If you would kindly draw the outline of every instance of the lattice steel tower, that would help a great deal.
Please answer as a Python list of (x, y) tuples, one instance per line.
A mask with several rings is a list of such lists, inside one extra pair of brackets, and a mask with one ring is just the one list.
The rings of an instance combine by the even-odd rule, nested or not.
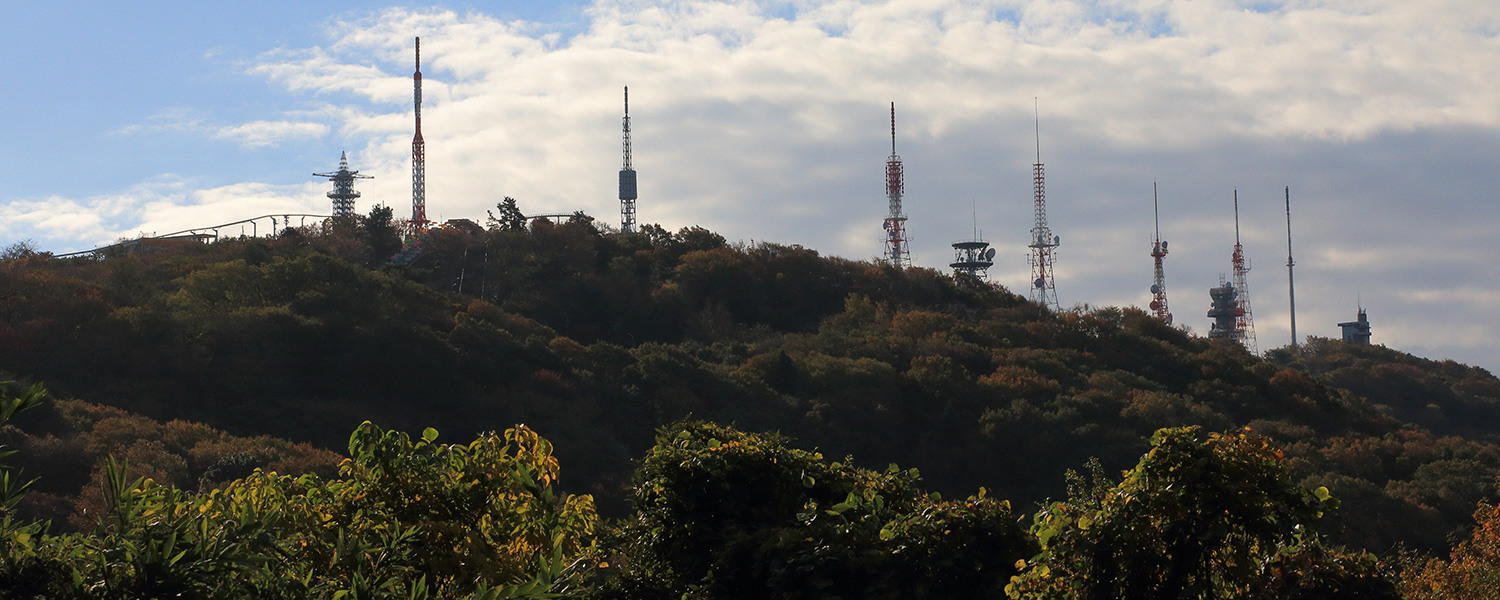
[(335, 189), (326, 194), (332, 201), (332, 215), (336, 217), (355, 216), (354, 200), (359, 198), (361, 194), (353, 189), (355, 179), (372, 179), (372, 176), (362, 175), (357, 171), (349, 170), (346, 151), (341, 156), (338, 171), (327, 173), (313, 173), (314, 176), (327, 178), (331, 180)]
[(1153, 248), (1150, 255), (1154, 260), (1154, 272), (1153, 283), (1150, 288), (1153, 298), (1149, 305), (1153, 315), (1166, 323), (1171, 324), (1173, 320), (1168, 304), (1164, 273), (1164, 259), (1168, 252), (1168, 243), (1160, 238), (1159, 227), (1159, 213), (1157, 199), (1157, 186), (1153, 181), (1153, 211), (1155, 218), (1155, 232), (1153, 240)]
[(910, 266), (911, 262), (908, 239), (906, 235), (905, 225), (907, 218), (902, 212), (902, 197), (904, 189), (904, 174), (902, 161), (895, 148), (895, 120), (894, 103), (891, 102), (891, 129), (892, 151), (886, 164), (886, 189), (888, 198), (889, 212), (883, 224), (885, 232), (884, 257), (894, 265), (900, 267)]
[(1054, 310), (1060, 310), (1060, 304), (1056, 294), (1054, 272), (1055, 250), (1060, 244), (1060, 238), (1052, 233), (1047, 223), (1045, 196), (1044, 165), (1040, 160), (1039, 139), (1039, 118), (1034, 121), (1037, 149), (1037, 161), (1033, 166), (1034, 200), (1034, 226), (1031, 230), (1031, 243), (1027, 246), (1032, 249), (1027, 259), (1031, 269), (1032, 286), (1028, 298)]
[(421, 130), (422, 80), (420, 69), (420, 37), (416, 41), (416, 68), (414, 79), (415, 133), (412, 144), (412, 210), (411, 225), (414, 233), (424, 231), (429, 222), (426, 216), (425, 205), (425, 146)]
[(622, 233), (636, 233), (636, 214), (637, 182), (636, 172), (633, 168), (632, 158), (631, 126), (628, 111), (628, 85), (624, 89), (624, 115), (622, 120), (623, 142), (622, 140), (623, 162), (619, 175), (619, 195), (621, 215), (621, 223), (620, 228)]
[(1234, 206), (1236, 242), (1232, 256), (1232, 263), (1234, 271), (1234, 285), (1237, 294), (1235, 308), (1236, 322), (1232, 337), (1253, 354), (1258, 353), (1246, 275), (1251, 268), (1244, 256), (1240, 240), (1237, 195), (1237, 189), (1234, 194)]

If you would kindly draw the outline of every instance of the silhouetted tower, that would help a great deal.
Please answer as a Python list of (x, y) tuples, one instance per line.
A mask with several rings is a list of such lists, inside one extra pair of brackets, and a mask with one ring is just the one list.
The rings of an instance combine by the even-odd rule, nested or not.
[(1153, 181), (1153, 209), (1156, 227), (1153, 242), (1153, 248), (1150, 254), (1154, 260), (1154, 272), (1153, 283), (1150, 288), (1153, 298), (1149, 305), (1153, 315), (1166, 323), (1171, 324), (1173, 319), (1168, 306), (1167, 293), (1164, 275), (1164, 258), (1168, 253), (1168, 243), (1160, 238), (1159, 229), (1159, 212), (1157, 206), (1157, 185)]
[(336, 217), (351, 216), (356, 215), (354, 201), (362, 195), (353, 189), (355, 179), (372, 179), (372, 176), (362, 175), (357, 171), (350, 171), (346, 153), (341, 153), (341, 157), (338, 171), (327, 173), (313, 173), (314, 176), (327, 178), (331, 180), (335, 189), (326, 194), (332, 201), (332, 215)]
[(911, 259), (905, 227), (907, 218), (902, 212), (902, 197), (904, 189), (904, 180), (903, 163), (895, 148), (895, 120), (894, 103), (891, 102), (891, 129), (892, 151), (886, 164), (886, 188), (890, 212), (884, 222), (885, 238), (884, 257), (893, 265), (899, 267), (910, 266)]
[(1295, 311), (1294, 275), (1293, 271), (1294, 263), (1292, 249), (1292, 236), (1289, 199), (1289, 185), (1285, 189), (1288, 245), (1288, 255), (1287, 262), (1289, 285), (1289, 297), (1291, 340), (1291, 347), (1294, 352), (1298, 349), (1299, 339), (1297, 335)]
[(416, 68), (414, 79), (415, 133), (412, 144), (412, 210), (411, 225), (414, 232), (420, 232), (426, 229), (429, 222), (426, 216), (425, 205), (425, 146), (421, 130), (422, 80), (420, 69), (420, 37), (416, 41)]
[(621, 224), (620, 228), (622, 233), (636, 233), (636, 218), (637, 178), (632, 163), (632, 150), (630, 118), (628, 112), (628, 85), (624, 89), (624, 114), (622, 122), (623, 139), (622, 143), (623, 159), (622, 167), (619, 173), (619, 195), (621, 215)]
[(1252, 354), (1258, 353), (1246, 275), (1251, 268), (1244, 256), (1242, 246), (1240, 242), (1237, 197), (1237, 189), (1234, 194), (1234, 205), (1236, 242), (1232, 256), (1232, 263), (1234, 271), (1234, 285), (1237, 294), (1236, 305), (1236, 323), (1234, 337), (1239, 342)]
[(1054, 272), (1055, 250), (1060, 244), (1060, 238), (1052, 233), (1047, 223), (1045, 196), (1044, 165), (1040, 160), (1039, 137), (1039, 117), (1034, 123), (1036, 129), (1037, 161), (1033, 166), (1035, 224), (1031, 231), (1031, 243), (1027, 246), (1032, 249), (1028, 259), (1031, 270), (1032, 281), (1030, 299), (1054, 310), (1060, 310), (1060, 304), (1056, 295)]
[(1210, 326), (1208, 337), (1212, 339), (1230, 339), (1238, 341), (1237, 333), (1238, 329), (1237, 320), (1238, 309), (1237, 302), (1237, 294), (1233, 285), (1225, 281), (1221, 273), (1218, 286), (1210, 289), (1211, 306), (1206, 315), (1214, 320)]
[(972, 239), (957, 241), (951, 244), (955, 251), (955, 261), (949, 265), (957, 273), (966, 273), (987, 281), (987, 269), (993, 265), (993, 261), (996, 251), (989, 247), (989, 243), (984, 240), (977, 229), (977, 215), (975, 221), (975, 227)]
[(1366, 309), (1360, 306), (1357, 313), (1357, 320), (1350, 322), (1338, 323), (1341, 328), (1342, 337), (1343, 341), (1355, 344), (1362, 344), (1366, 345), (1370, 343), (1371, 333), (1370, 331), (1371, 327), (1367, 317)]

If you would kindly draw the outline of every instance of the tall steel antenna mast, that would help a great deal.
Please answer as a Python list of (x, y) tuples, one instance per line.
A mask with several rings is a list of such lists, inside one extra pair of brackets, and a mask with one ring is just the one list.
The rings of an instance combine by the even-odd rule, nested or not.
[(411, 225), (414, 233), (419, 233), (427, 228), (428, 222), (425, 210), (425, 146), (421, 130), (422, 80), (420, 69), (420, 38), (417, 36), (415, 53), (416, 61), (414, 80), (415, 133), (412, 144), (412, 210)]
[(904, 190), (904, 170), (902, 161), (895, 148), (895, 112), (893, 101), (891, 107), (891, 139), (892, 151), (886, 164), (886, 187), (889, 209), (889, 213), (884, 222), (885, 238), (884, 257), (893, 265), (899, 267), (908, 267), (911, 263), (909, 244), (906, 234), (905, 225), (907, 218), (902, 212), (902, 197)]
[(1030, 299), (1054, 310), (1060, 310), (1060, 304), (1056, 295), (1054, 272), (1055, 250), (1060, 243), (1060, 238), (1052, 233), (1047, 223), (1045, 197), (1044, 166), (1040, 159), (1039, 126), (1039, 100), (1034, 118), (1037, 152), (1037, 160), (1033, 167), (1035, 225), (1031, 230), (1031, 242), (1028, 246), (1032, 251), (1027, 259), (1031, 269), (1032, 285), (1029, 295)]
[(623, 160), (622, 167), (619, 173), (619, 195), (621, 215), (621, 233), (636, 233), (636, 218), (637, 178), (632, 163), (632, 150), (630, 118), (628, 112), (628, 86), (624, 86), (624, 115), (622, 121), (623, 140), (622, 144)]
[(1234, 207), (1236, 242), (1232, 256), (1232, 263), (1234, 271), (1234, 285), (1236, 289), (1235, 320), (1234, 338), (1253, 354), (1258, 353), (1246, 275), (1251, 268), (1245, 259), (1240, 241), (1237, 194), (1236, 189), (1234, 195)]
[(1288, 269), (1291, 339), (1291, 346), (1294, 353), (1298, 348), (1299, 339), (1296, 328), (1294, 283), (1293, 268), (1295, 264), (1293, 259), (1292, 246), (1292, 237), (1289, 196), (1289, 185), (1285, 189), (1288, 247), (1288, 256), (1286, 265)]
[(367, 175), (362, 175), (357, 171), (350, 171), (346, 151), (341, 156), (338, 170), (330, 173), (313, 173), (314, 176), (327, 178), (331, 180), (335, 189), (326, 194), (332, 201), (332, 215), (336, 217), (355, 216), (354, 201), (362, 195), (353, 189), (355, 179), (370, 179), (374, 177)]
[(1154, 272), (1153, 283), (1150, 289), (1153, 298), (1149, 305), (1154, 316), (1169, 324), (1172, 323), (1173, 318), (1168, 306), (1163, 264), (1164, 258), (1168, 253), (1168, 243), (1160, 238), (1159, 227), (1159, 213), (1157, 195), (1157, 184), (1153, 180), (1153, 212), (1155, 220), (1155, 232), (1153, 240), (1153, 248), (1150, 254), (1154, 260)]

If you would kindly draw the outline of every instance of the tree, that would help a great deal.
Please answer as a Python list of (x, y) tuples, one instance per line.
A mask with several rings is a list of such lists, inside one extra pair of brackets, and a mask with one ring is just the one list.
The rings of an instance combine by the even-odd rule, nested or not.
[(394, 223), (393, 210), (387, 206), (374, 206), (362, 224), (365, 237), (371, 249), (373, 260), (377, 262), (384, 261), (400, 250), (402, 243)]
[(894, 467), (879, 473), (840, 463), (826, 463), (818, 453), (790, 449), (778, 434), (752, 434), (709, 423), (683, 422), (661, 430), (635, 478), (635, 518), (612, 537), (624, 567), (603, 589), (604, 598), (669, 597), (748, 598), (951, 598), (996, 596), (1015, 569), (1014, 563), (1037, 549), (1013, 519), (1008, 503), (987, 498), (984, 491), (963, 501), (945, 502), (916, 488), (917, 473)]
[(1396, 598), (1392, 584), (1382, 578), (1372, 556), (1324, 550), (1314, 528), (1319, 515), (1338, 506), (1326, 489), (1308, 490), (1295, 485), (1287, 472), (1282, 453), (1263, 439), (1243, 432), (1204, 435), (1195, 427), (1158, 430), (1151, 440), (1152, 450), (1118, 483), (1112, 483), (1093, 462), (1090, 482), (1073, 474), (1069, 500), (1051, 504), (1037, 513), (1032, 529), (1043, 549), (1007, 589), (1011, 598), (1076, 598), (1087, 600), (1119, 598), (1198, 599), (1223, 598)]
[(1452, 549), (1448, 559), (1411, 560), (1403, 567), (1401, 591), (1411, 600), (1500, 600), (1500, 506), (1481, 503), (1474, 513), (1476, 525), (1470, 538), (1458, 542)]
[(498, 213), (487, 211), (488, 215), (487, 224), (488, 228), (492, 230), (508, 231), (512, 232), (519, 231), (525, 231), (527, 222), (525, 215), (521, 212), (514, 198), (507, 196), (496, 206)]
[(222, 489), (204, 493), (185, 492), (146, 478), (127, 479), (125, 465), (111, 462), (102, 483), (108, 506), (89, 535), (44, 536), (38, 531), (7, 530), (0, 543), (0, 588), (7, 598), (350, 598), (453, 599), (552, 598), (575, 593), (591, 569), (592, 536), (595, 520), (591, 497), (558, 494), (552, 490), (559, 471), (549, 443), (525, 427), (483, 435), (470, 444), (436, 444), (437, 432), (429, 428), (415, 441), (405, 434), (385, 431), (367, 422), (354, 431), (339, 479), (326, 480), (313, 475), (293, 477), (258, 470)]

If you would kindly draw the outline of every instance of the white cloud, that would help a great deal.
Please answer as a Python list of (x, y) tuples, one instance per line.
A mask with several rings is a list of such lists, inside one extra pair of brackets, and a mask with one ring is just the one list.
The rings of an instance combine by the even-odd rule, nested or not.
[(258, 120), (243, 124), (219, 128), (214, 134), (216, 138), (232, 140), (247, 148), (256, 148), (277, 145), (286, 141), (326, 135), (330, 128), (325, 124), (313, 122), (283, 121), (272, 121)]

